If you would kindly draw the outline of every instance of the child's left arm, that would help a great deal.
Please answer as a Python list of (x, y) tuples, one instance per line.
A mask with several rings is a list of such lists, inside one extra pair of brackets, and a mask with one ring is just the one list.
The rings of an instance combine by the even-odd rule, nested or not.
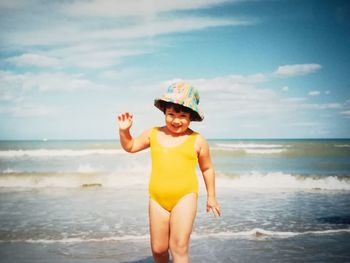
[(200, 135), (199, 135), (196, 143), (198, 156), (198, 160), (199, 166), (203, 176), (205, 182), (207, 193), (207, 212), (212, 211), (216, 217), (221, 216), (221, 209), (219, 204), (216, 199), (215, 186), (215, 173), (213, 165), (211, 160), (210, 153), (209, 145), (207, 141)]

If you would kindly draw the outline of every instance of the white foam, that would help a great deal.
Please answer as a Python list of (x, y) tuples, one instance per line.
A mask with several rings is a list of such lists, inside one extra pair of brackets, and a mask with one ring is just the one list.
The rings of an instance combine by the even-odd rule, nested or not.
[(246, 231), (234, 232), (221, 232), (205, 234), (194, 234), (193, 237), (198, 239), (206, 237), (217, 238), (242, 238), (253, 239), (276, 238), (288, 238), (297, 236), (308, 235), (326, 235), (335, 234), (350, 233), (350, 228), (341, 229), (323, 230), (306, 231), (302, 232), (280, 231), (271, 231), (258, 228), (254, 228), (254, 229)]
[(286, 149), (247, 149), (244, 151), (248, 154), (276, 154), (281, 153), (286, 151)]
[(213, 148), (213, 150), (234, 151), (242, 151), (248, 154), (276, 154), (280, 153), (285, 152), (290, 145), (274, 144), (257, 144), (247, 143), (249, 144), (241, 143), (229, 144), (221, 143), (217, 143)]
[(217, 178), (218, 187), (229, 187), (238, 189), (242, 188), (243, 189), (251, 188), (256, 189), (277, 189), (308, 190), (306, 189), (312, 190), (316, 189), (329, 190), (350, 190), (350, 178), (347, 178), (335, 176), (302, 176), (287, 174), (281, 172), (271, 173), (264, 174), (255, 172), (250, 174), (231, 176), (227, 176), (223, 174)]
[(237, 149), (252, 149), (266, 148), (270, 149), (271, 148), (280, 148), (289, 147), (289, 145), (275, 144), (258, 144), (246, 143), (248, 144), (240, 143), (230, 144), (220, 143), (215, 144), (220, 147), (230, 148)]
[(70, 238), (54, 239), (24, 239), (4, 240), (0, 240), (0, 243), (31, 243), (38, 244), (36, 243), (43, 244), (66, 243), (77, 243), (98, 242), (129, 241), (141, 241), (149, 239), (149, 235), (141, 235), (137, 236), (128, 235), (124, 236), (114, 236), (110, 237), (94, 238), (88, 238), (74, 237)]
[[(77, 172), (67, 173), (3, 173), (0, 177), (0, 187), (17, 188), (36, 188), (53, 187), (78, 188), (84, 185), (100, 185), (104, 187), (118, 188), (119, 187), (147, 187), (150, 170), (150, 163), (141, 169), (137, 166), (133, 168), (108, 173), (104, 172), (96, 172), (96, 169), (88, 165), (80, 165)], [(334, 176), (301, 176), (282, 173), (268, 173), (264, 174), (255, 172), (249, 174), (230, 176), (218, 172), (216, 183), (218, 188), (249, 189), (297, 190), (350, 190), (350, 178)], [(199, 176), (199, 183), (203, 183), (203, 179)]]
[(78, 173), (92, 173), (97, 171), (97, 170), (93, 168), (90, 164), (80, 164), (77, 170)]
[(9, 168), (7, 168), (7, 169), (2, 171), (3, 174), (8, 174), (19, 173), (20, 171)]
[[(254, 228), (254, 229), (246, 231), (242, 231), (234, 232), (230, 231), (211, 233), (196, 233), (196, 232), (191, 235), (192, 239), (218, 238), (222, 238), (233, 239), (233, 238), (258, 240), (270, 238), (271, 239), (281, 239), (294, 237), (298, 236), (309, 235), (323, 235), (346, 234), (350, 233), (350, 228), (341, 229), (323, 230), (306, 231), (302, 232), (280, 231), (274, 231), (266, 230), (258, 228)], [(69, 237), (58, 239), (20, 239), (4, 240), (0, 240), (0, 243), (25, 243), (44, 244), (67, 243), (77, 243), (100, 242), (107, 242), (130, 241), (142, 241), (149, 240), (149, 235), (147, 234), (145, 235), (134, 235), (116, 236), (96, 238), (76, 237)]]
[(26, 157), (35, 157), (39, 158), (44, 157), (74, 157), (92, 155), (107, 155), (126, 154), (125, 150), (119, 149), (85, 149), (81, 150), (63, 149), (57, 149), (53, 150), (49, 149), (38, 149), (34, 150), (14, 150), (0, 151), (0, 158)]
[(50, 174), (20, 174), (5, 174), (0, 177), (0, 187), (7, 188), (45, 188), (49, 187), (68, 188), (79, 188), (85, 185), (99, 185), (105, 187), (120, 188), (118, 187), (147, 186), (148, 180), (147, 173), (142, 175), (115, 173), (92, 173), (84, 172), (82, 173), (68, 173), (60, 174), (62, 173)]
[(340, 145), (334, 145), (335, 147), (342, 148), (350, 148), (350, 144), (344, 144)]

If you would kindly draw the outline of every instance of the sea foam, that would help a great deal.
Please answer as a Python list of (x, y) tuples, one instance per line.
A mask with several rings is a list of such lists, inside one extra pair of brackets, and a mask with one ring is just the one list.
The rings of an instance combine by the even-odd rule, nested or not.
[(96, 186), (117, 188), (122, 187), (146, 186), (147, 182), (147, 173), (144, 175), (137, 175), (130, 173), (114, 173), (92, 172), (88, 172), (86, 170), (83, 172), (61, 173), (18, 173), (4, 174), (0, 176), (0, 188), (48, 188), (52, 187), (63, 188), (79, 188), (94, 185)]
[[(88, 185), (98, 185), (102, 187), (109, 187), (113, 188), (126, 187), (146, 187), (148, 182), (150, 167), (145, 168), (141, 174), (136, 167), (134, 171), (121, 172), (121, 171), (108, 173), (102, 172), (94, 172), (92, 167), (79, 167), (80, 172), (64, 173), (16, 173), (2, 174), (0, 177), (0, 187), (7, 188), (39, 188), (52, 187), (77, 188)], [(280, 173), (269, 173), (265, 174), (259, 173), (255, 173), (240, 175), (226, 175), (218, 172), (216, 183), (218, 188), (251, 189), (265, 189), (282, 190), (286, 189), (293, 190), (350, 190), (350, 178), (342, 176), (305, 176)], [(202, 178), (199, 176), (200, 185), (204, 184)]]
[(242, 175), (228, 176), (224, 174), (221, 174), (221, 177), (219, 176), (217, 184), (221, 187), (228, 187), (240, 189), (247, 189), (251, 188), (256, 189), (280, 189), (303, 190), (350, 190), (350, 178), (342, 176), (311, 176), (293, 175), (280, 172), (273, 173), (273, 172), (264, 174), (256, 172), (254, 173), (246, 174)]
[(245, 152), (247, 154), (278, 154), (286, 151), (289, 146), (290, 148), (290, 145), (278, 144), (267, 144), (245, 143), (217, 143), (212, 149), (212, 150), (227, 151)]
[(4, 151), (4, 150), (0, 151), (0, 158), (27, 157), (45, 158), (52, 157), (75, 157), (91, 155), (107, 155), (126, 154), (125, 150), (117, 149), (84, 149), (80, 150), (64, 149), (37, 149), (33, 150), (8, 150)]
[(274, 231), (257, 228), (247, 231), (231, 232), (227, 231), (207, 234), (194, 234), (193, 238), (198, 239), (206, 237), (217, 238), (237, 238), (256, 239), (289, 238), (297, 236), (308, 235), (330, 235), (335, 234), (350, 233), (350, 228), (325, 230), (317, 230), (300, 232), (284, 231)]
[[(232, 231), (211, 233), (200, 233), (194, 232), (191, 236), (192, 239), (220, 238), (229, 239), (245, 239), (252, 240), (275, 239), (281, 239), (290, 238), (298, 236), (309, 235), (325, 235), (348, 234), (350, 233), (350, 229), (348, 228), (341, 229), (321, 230), (306, 231), (302, 232), (280, 231), (276, 231), (266, 230), (258, 228), (255, 228), (250, 230), (233, 232)], [(141, 241), (143, 242), (149, 239), (149, 235), (147, 234), (145, 235), (136, 235), (114, 236), (96, 238), (90, 237), (69, 237), (61, 238), (21, 239), (13, 239), (5, 240), (7, 239), (0, 240), (0, 243), (36, 243), (43, 244), (66, 243), (78, 243), (101, 242), (135, 241)]]

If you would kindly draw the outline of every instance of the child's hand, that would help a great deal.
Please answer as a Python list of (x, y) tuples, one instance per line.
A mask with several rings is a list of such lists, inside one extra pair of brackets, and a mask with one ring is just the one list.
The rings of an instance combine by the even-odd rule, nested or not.
[(133, 114), (132, 114), (128, 112), (121, 113), (123, 114), (118, 115), (118, 121), (119, 129), (122, 130), (127, 130), (131, 128), (133, 120)]
[(207, 212), (212, 211), (215, 217), (220, 217), (221, 215), (221, 208), (215, 197), (208, 197), (207, 202), (207, 209), (206, 207)]

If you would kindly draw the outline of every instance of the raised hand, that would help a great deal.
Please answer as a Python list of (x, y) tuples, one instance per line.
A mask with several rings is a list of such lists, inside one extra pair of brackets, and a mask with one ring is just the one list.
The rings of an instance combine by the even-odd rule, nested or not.
[(120, 131), (121, 130), (127, 130), (131, 128), (133, 121), (133, 114), (128, 112), (121, 113), (123, 114), (118, 115), (118, 119), (117, 119)]

